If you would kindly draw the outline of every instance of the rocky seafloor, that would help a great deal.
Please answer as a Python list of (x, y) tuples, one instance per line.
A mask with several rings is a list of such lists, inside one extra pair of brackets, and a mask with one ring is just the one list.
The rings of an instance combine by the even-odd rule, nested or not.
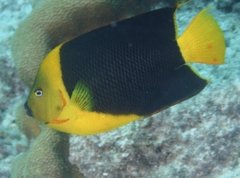
[[(194, 64), (194, 68), (203, 76), (211, 79), (210, 83), (199, 95), (163, 111), (147, 119), (139, 120), (128, 125), (107, 133), (84, 137), (72, 135), (70, 140), (71, 146), (69, 160), (78, 166), (80, 171), (88, 178), (98, 178), (102, 177), (117, 178), (127, 177), (180, 178), (206, 177), (235, 178), (240, 177), (240, 62), (240, 2), (236, 0), (225, 0), (203, 1), (194, 0), (178, 9), (177, 17), (180, 33), (187, 26), (192, 18), (204, 7), (213, 7), (210, 11), (221, 27), (224, 33), (227, 47), (226, 52), (225, 64), (217, 66)], [(10, 178), (11, 170), (11, 164), (15, 157), (29, 148), (29, 144), (26, 138), (19, 130), (15, 122), (15, 111), (18, 104), (26, 100), (28, 90), (19, 80), (10, 49), (12, 35), (20, 23), (31, 11), (31, 0), (0, 0), (0, 89), (0, 178)]]

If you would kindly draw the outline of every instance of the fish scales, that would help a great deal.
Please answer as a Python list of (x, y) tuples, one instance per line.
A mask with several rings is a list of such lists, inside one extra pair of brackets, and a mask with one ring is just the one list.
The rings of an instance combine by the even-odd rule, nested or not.
[[(173, 14), (176, 8), (171, 8), (171, 10), (167, 9), (160, 11), (156, 11), (120, 22), (93, 31), (68, 42), (63, 45), (60, 50), (60, 59), (64, 84), (70, 97), (78, 81), (84, 82), (92, 92), (93, 96), (93, 111), (115, 114), (129, 114), (134, 113), (140, 115), (149, 115), (160, 108), (170, 105), (173, 100), (178, 100), (185, 96), (186, 92), (182, 91), (181, 83), (177, 80), (169, 80), (169, 78), (174, 77), (181, 72), (180, 68), (185, 64), (176, 41), (175, 37)], [(189, 76), (198, 81), (193, 83), (191, 87), (186, 87), (185, 91), (194, 90), (200, 90), (206, 85), (206, 81), (194, 77), (195, 73), (189, 72)], [(164, 98), (168, 90), (182, 92), (181, 96), (174, 95), (168, 99)], [(173, 82), (172, 86), (168, 82)]]

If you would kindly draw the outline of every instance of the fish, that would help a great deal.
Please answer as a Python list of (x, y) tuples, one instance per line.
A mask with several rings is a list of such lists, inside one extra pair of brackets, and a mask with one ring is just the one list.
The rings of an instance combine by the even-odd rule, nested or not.
[(125, 125), (133, 121), (151, 116), (165, 109), (194, 96), (204, 89), (210, 79), (203, 78), (188, 64), (193, 62), (209, 64), (223, 64), (226, 49), (223, 32), (216, 21), (209, 12), (208, 8), (203, 9), (197, 14), (183, 33), (179, 36), (176, 20), (176, 12), (179, 6), (174, 6), (155, 10), (119, 21), (93, 30), (59, 45), (49, 52), (40, 65), (25, 105), (26, 114), (37, 119), (48, 126), (59, 131), (79, 135), (91, 135), (109, 131)]

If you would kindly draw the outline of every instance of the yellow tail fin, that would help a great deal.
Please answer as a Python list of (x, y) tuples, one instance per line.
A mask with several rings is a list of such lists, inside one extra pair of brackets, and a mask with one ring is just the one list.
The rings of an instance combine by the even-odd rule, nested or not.
[(225, 49), (226, 48), (223, 33), (215, 20), (208, 11), (210, 9), (203, 9), (193, 20), (181, 36), (177, 40), (179, 46), (184, 59), (187, 62), (193, 62), (211, 64), (220, 64), (224, 63)]

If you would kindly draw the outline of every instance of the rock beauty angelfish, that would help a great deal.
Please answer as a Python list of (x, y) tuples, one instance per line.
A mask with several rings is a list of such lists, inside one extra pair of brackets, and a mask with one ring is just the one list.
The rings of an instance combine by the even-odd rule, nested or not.
[(85, 135), (95, 134), (111, 130), (124, 125), (132, 121), (149, 116), (195, 95), (201, 91), (207, 85), (208, 80), (200, 77), (186, 62), (195, 62), (211, 64), (221, 64), (224, 62), (225, 48), (224, 36), (220, 28), (214, 18), (209, 14), (208, 9), (204, 9), (195, 17), (182, 35), (178, 37), (176, 21), (176, 7), (155, 10), (133, 17), (93, 30), (74, 39), (59, 45), (48, 54), (42, 62), (38, 71), (25, 106), (27, 114), (41, 121), (48, 126), (60, 131), (74, 134)]

